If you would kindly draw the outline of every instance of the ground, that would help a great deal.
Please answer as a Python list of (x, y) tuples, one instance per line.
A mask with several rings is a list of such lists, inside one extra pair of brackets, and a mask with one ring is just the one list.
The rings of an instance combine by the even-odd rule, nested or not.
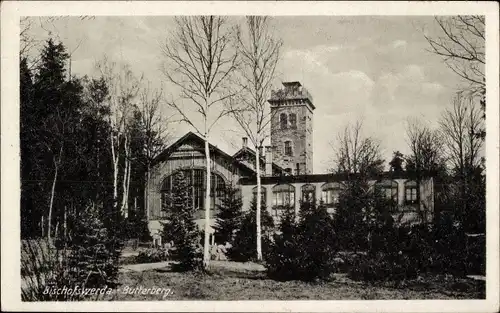
[[(402, 299), (485, 299), (485, 282), (465, 278), (461, 279), (441, 275), (424, 277), (419, 280), (405, 282), (397, 286), (393, 283), (387, 283), (369, 284), (350, 280), (345, 274), (336, 274), (332, 282), (314, 283), (308, 283), (296, 281), (282, 282), (267, 279), (262, 266), (250, 263), (222, 262), (214, 262), (209, 274), (177, 273), (170, 271), (169, 267), (164, 264), (151, 265), (141, 268), (136, 266), (122, 269), (119, 279), (121, 287), (105, 299), (118, 301), (131, 300), (186, 300), (190, 299), (209, 300), (338, 300)], [(165, 288), (170, 289), (169, 295), (159, 294), (125, 294), (123, 289), (127, 287)]]

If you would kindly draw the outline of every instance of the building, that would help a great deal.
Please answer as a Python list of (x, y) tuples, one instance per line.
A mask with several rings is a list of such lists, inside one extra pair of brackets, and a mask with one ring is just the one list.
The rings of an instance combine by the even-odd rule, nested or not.
[[(240, 187), (244, 210), (249, 209), (252, 198), (256, 192), (256, 157), (261, 157), (262, 193), (267, 209), (276, 220), (280, 219), (284, 206), (291, 206), (298, 213), (300, 201), (306, 198), (324, 202), (333, 214), (338, 200), (341, 184), (345, 177), (337, 174), (313, 174), (313, 147), (312, 143), (313, 115), (315, 108), (311, 94), (298, 82), (285, 82), (282, 89), (273, 92), (269, 101), (272, 116), (271, 121), (271, 146), (267, 146), (265, 151), (255, 151), (249, 147), (247, 138), (242, 138), (242, 146), (234, 155), (230, 155), (213, 145), (209, 144), (211, 159), (209, 164), (212, 174), (211, 183), (212, 191), (211, 212), (212, 218), (216, 212), (217, 203), (223, 195), (225, 187), (230, 185)], [(157, 157), (151, 170), (151, 178), (148, 184), (148, 203), (149, 209), (147, 213), (150, 231), (154, 234), (161, 230), (161, 221), (165, 216), (161, 209), (164, 201), (164, 195), (170, 190), (172, 175), (179, 171), (185, 172), (192, 187), (193, 206), (198, 208), (197, 223), (201, 228), (204, 224), (204, 210), (205, 178), (206, 164), (203, 139), (194, 133), (190, 132), (175, 142)], [(434, 206), (434, 187), (432, 177), (418, 184), (401, 173), (386, 172), (378, 177), (372, 177), (370, 183), (379, 185), (388, 199), (393, 200), (397, 205), (397, 209), (392, 215), (401, 220), (414, 220), (424, 212), (427, 220), (431, 219)], [(211, 227), (215, 221), (211, 218)]]

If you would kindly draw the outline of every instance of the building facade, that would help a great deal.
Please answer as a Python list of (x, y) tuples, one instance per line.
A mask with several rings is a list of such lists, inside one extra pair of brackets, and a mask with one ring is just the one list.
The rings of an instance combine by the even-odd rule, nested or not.
[[(210, 144), (211, 192), (211, 217), (217, 213), (217, 206), (227, 186), (238, 187), (241, 191), (244, 210), (248, 210), (252, 199), (256, 193), (256, 157), (261, 158), (262, 194), (265, 207), (278, 223), (285, 207), (290, 207), (298, 213), (301, 200), (308, 199), (324, 203), (332, 214), (334, 214), (342, 184), (346, 177), (336, 174), (313, 174), (313, 148), (312, 137), (314, 104), (311, 95), (299, 82), (285, 82), (282, 89), (273, 92), (269, 101), (272, 116), (271, 123), (271, 145), (264, 151), (255, 151), (248, 147), (248, 140), (242, 137), (242, 147), (232, 156)], [(206, 161), (204, 151), (204, 140), (191, 131), (169, 147), (157, 157), (152, 167), (148, 184), (148, 208), (147, 216), (151, 233), (157, 236), (161, 230), (161, 222), (164, 218), (165, 196), (171, 189), (173, 175), (180, 170), (184, 173), (192, 189), (193, 207), (197, 208), (196, 222), (202, 230), (204, 225)], [(371, 185), (381, 187), (386, 198), (395, 202), (393, 216), (401, 222), (426, 219), (432, 219), (434, 208), (434, 183), (432, 177), (419, 183), (410, 179), (403, 173), (386, 172), (377, 177), (372, 177), (370, 181)], [(211, 218), (210, 222), (212, 227), (215, 219)]]

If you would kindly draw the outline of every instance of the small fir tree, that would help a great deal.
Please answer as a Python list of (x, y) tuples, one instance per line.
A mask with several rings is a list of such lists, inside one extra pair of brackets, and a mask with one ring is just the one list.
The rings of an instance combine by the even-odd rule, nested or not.
[(67, 266), (68, 270), (65, 285), (70, 286), (74, 286), (78, 285), (84, 288), (101, 288), (106, 286), (112, 288), (116, 286), (119, 266), (118, 263), (121, 252), (122, 246), (119, 238), (106, 228), (103, 223), (98, 208), (94, 205), (90, 205), (76, 218), (74, 231), (71, 239), (68, 244), (69, 252), (67, 259)]
[(230, 186), (226, 191), (225, 196), (222, 200), (216, 215), (215, 234), (215, 239), (217, 243), (224, 244), (227, 242), (231, 243), (237, 230), (239, 229), (243, 214), (242, 211), (242, 201), (239, 189)]
[(299, 218), (296, 218), (293, 210), (286, 211), (279, 228), (279, 233), (275, 235), (274, 239), (267, 262), (267, 266), (268, 274), (271, 278), (281, 280), (292, 280), (297, 279), (305, 281), (312, 281), (318, 279), (328, 279), (336, 269), (334, 261), (337, 250), (337, 240), (335, 234), (333, 220), (324, 206), (317, 206), (313, 203), (305, 201), (301, 203), (301, 208)]
[(200, 233), (195, 222), (195, 210), (192, 205), (192, 200), (188, 183), (182, 171), (174, 175), (171, 193), (168, 195), (167, 204), (163, 209), (167, 214), (167, 221), (163, 223), (162, 239), (166, 242), (173, 242), (174, 248), (172, 256), (174, 260), (178, 261), (174, 268), (180, 271), (184, 271), (197, 270), (202, 268), (202, 253), (200, 243)]
[[(253, 261), (257, 260), (256, 241), (256, 197), (254, 196), (252, 200), (250, 210), (244, 214), (241, 221), (239, 230), (236, 233), (232, 242), (232, 246), (228, 253), (229, 258), (235, 261), (245, 262), (248, 261)], [(264, 257), (268, 252), (271, 241), (272, 235), (274, 232), (274, 223), (273, 219), (267, 210), (263, 209), (261, 213), (261, 222), (262, 248)], [(261, 208), (265, 208), (265, 201), (263, 197)]]

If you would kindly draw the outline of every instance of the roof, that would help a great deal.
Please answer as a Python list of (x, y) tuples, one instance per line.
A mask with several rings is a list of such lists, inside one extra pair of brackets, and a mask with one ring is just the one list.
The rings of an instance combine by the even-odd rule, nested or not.
[[(261, 184), (271, 184), (302, 183), (334, 182), (344, 181), (348, 178), (347, 174), (330, 173), (326, 174), (316, 174), (294, 175), (270, 176), (265, 176), (261, 178)], [(381, 174), (369, 177), (374, 180), (393, 179), (411, 178), (409, 174), (405, 172), (396, 172), (386, 171)], [(245, 177), (240, 179), (239, 183), (243, 185), (256, 185), (256, 178), (252, 177)], [(351, 174), (352, 176), (356, 176), (356, 174)]]
[[(248, 153), (255, 157), (256, 156), (256, 152), (252, 149), (248, 147), (244, 147), (239, 150), (233, 155), (233, 158), (236, 158), (245, 153)], [(273, 169), (275, 169), (281, 172), (285, 170), (280, 166), (273, 162)], [(262, 164), (265, 164), (265, 157), (260, 156), (260, 161), (261, 159)]]
[[(171, 154), (175, 151), (186, 141), (191, 140), (204, 144), (204, 139), (195, 133), (190, 131), (168, 147), (162, 152), (154, 159), (153, 164), (154, 165), (160, 162), (167, 160)], [(220, 155), (225, 158), (233, 161), (233, 163), (255, 173), (255, 170), (241, 162), (239, 162), (232, 156), (228, 154), (216, 146), (209, 143), (209, 148), (211, 152)]]

